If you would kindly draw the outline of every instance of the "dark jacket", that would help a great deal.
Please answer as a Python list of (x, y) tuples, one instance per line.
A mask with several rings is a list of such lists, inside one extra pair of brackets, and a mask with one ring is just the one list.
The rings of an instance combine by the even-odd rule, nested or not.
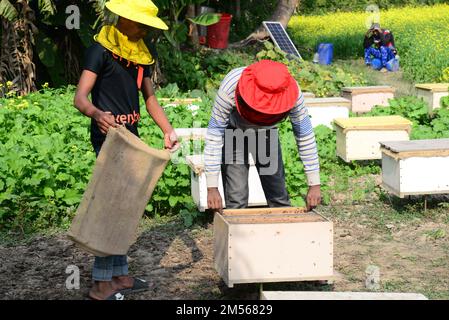
[(371, 47), (375, 42), (373, 41), (378, 40), (379, 40), (380, 47), (381, 46), (391, 47), (395, 47), (394, 37), (393, 34), (390, 30), (386, 29), (381, 29), (381, 33), (377, 36), (375, 36), (372, 32), (369, 38), (366, 34), (364, 40), (364, 47), (365, 49)]

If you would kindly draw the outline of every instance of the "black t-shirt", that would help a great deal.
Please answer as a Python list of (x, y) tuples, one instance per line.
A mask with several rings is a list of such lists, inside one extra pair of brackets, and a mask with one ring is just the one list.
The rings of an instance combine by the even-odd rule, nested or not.
[[(87, 50), (85, 59), (84, 70), (92, 71), (98, 75), (96, 82), (91, 93), (94, 106), (105, 112), (110, 111), (114, 116), (117, 123), (126, 125), (129, 130), (138, 136), (138, 123), (140, 119), (139, 90), (137, 82), (138, 78), (138, 66), (114, 55), (98, 43), (96, 43)], [(102, 134), (95, 120), (91, 120), (91, 141), (94, 147), (100, 147), (105, 139), (105, 135)], [(150, 66), (141, 66), (143, 69), (143, 77), (150, 77)]]

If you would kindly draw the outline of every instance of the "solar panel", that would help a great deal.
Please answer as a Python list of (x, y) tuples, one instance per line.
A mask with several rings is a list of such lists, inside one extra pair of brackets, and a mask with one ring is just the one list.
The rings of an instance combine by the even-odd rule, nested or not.
[(270, 21), (264, 21), (263, 24), (269, 33), (271, 38), (276, 45), (283, 51), (290, 55), (296, 57), (301, 58), (301, 56), (282, 25), (280, 22)]

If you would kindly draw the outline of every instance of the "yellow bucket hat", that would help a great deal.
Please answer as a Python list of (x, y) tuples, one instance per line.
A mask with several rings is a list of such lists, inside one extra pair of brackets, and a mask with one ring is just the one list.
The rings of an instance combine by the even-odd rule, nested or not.
[(158, 9), (156, 5), (150, 0), (110, 0), (105, 4), (108, 9), (112, 12), (124, 18), (146, 25), (159, 29), (168, 30), (168, 26), (161, 19), (157, 17)]

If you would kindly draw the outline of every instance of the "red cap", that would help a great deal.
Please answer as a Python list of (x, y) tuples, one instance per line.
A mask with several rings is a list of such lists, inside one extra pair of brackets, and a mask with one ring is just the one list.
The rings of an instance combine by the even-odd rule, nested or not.
[[(271, 125), (276, 123), (283, 119), (295, 105), (299, 95), (299, 89), (295, 80), (290, 74), (287, 68), (284, 64), (269, 60), (262, 60), (245, 68), (238, 83), (236, 91), (236, 104), (239, 114), (248, 121), (256, 124), (265, 125)], [(239, 103), (238, 98), (239, 94), (245, 103)]]

